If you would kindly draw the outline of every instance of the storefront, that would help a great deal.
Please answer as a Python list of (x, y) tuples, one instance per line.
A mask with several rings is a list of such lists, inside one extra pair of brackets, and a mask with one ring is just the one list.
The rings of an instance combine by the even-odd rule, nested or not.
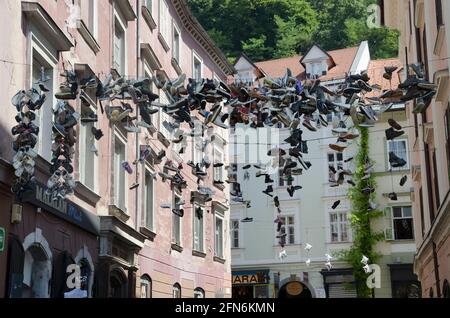
[[(37, 184), (33, 190), (25, 193), (20, 202), (15, 201), (13, 197), (2, 190), (2, 202), (6, 210), (10, 210), (9, 230), (6, 245), (6, 273), (3, 284), (5, 288), (5, 297), (16, 298), (63, 298), (65, 292), (72, 290), (75, 286), (67, 286), (67, 280), (71, 274), (79, 275), (84, 282), (83, 286), (89, 297), (93, 297), (94, 281), (98, 251), (99, 220), (96, 215), (67, 200), (60, 199), (52, 201), (45, 192), (46, 188), (41, 184)], [(67, 272), (69, 265), (75, 265), (72, 272)]]
[(356, 287), (352, 269), (334, 269), (329, 271), (324, 269), (321, 273), (323, 277), (325, 290), (327, 298), (357, 298)]
[(270, 298), (270, 281), (269, 270), (251, 270), (247, 271), (232, 271), (232, 298), (244, 299)]

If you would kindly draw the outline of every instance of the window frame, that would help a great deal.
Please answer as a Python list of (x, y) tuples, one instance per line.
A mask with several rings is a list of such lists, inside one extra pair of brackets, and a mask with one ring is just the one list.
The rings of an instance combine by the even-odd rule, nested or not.
[[(231, 249), (236, 249), (240, 248), (240, 221), (237, 219), (232, 219), (230, 222), (230, 235), (231, 245)], [(237, 238), (237, 247), (235, 244)], [(237, 237), (235, 237), (235, 232), (236, 234)], [(237, 227), (235, 226), (237, 223)]]
[[(219, 258), (224, 259), (224, 251), (225, 253), (224, 244), (224, 228), (225, 223), (224, 214), (216, 210), (214, 216), (214, 255)], [(220, 241), (221, 239), (220, 254), (218, 252), (217, 231), (217, 221), (220, 220), (222, 224), (221, 226)]]
[[(113, 21), (114, 25), (113, 48), (113, 67), (116, 68), (120, 75), (123, 76), (127, 74), (128, 73), (127, 60), (128, 56), (127, 51), (127, 25), (117, 11), (114, 12), (114, 17)], [(123, 40), (122, 38), (123, 46), (123, 57), (122, 55), (123, 60), (120, 62), (122, 63), (120, 69), (117, 69), (116, 64), (116, 55), (115, 48), (116, 42), (115, 44), (116, 38), (116, 30), (117, 26), (119, 26), (123, 34)]]
[[(206, 298), (205, 296), (205, 292), (202, 288), (198, 287), (194, 289), (194, 298)], [(203, 297), (198, 297), (196, 296), (200, 295)]]
[[(93, 183), (92, 187), (87, 184), (86, 177), (90, 174), (86, 172), (87, 163), (91, 160), (85, 156), (89, 152), (93, 152), (89, 149), (93, 144), (98, 150), (98, 141), (94, 137), (91, 132), (90, 127), (94, 127), (97, 128), (97, 123), (82, 123), (81, 121), (80, 126), (80, 132), (79, 130), (80, 141), (84, 141), (80, 143), (79, 156), (79, 179), (81, 183), (92, 191), (96, 192), (98, 188), (98, 152), (93, 154), (94, 158), (93, 167)], [(96, 109), (91, 105), (89, 106), (85, 106), (95, 113)], [(89, 135), (91, 135), (91, 139), (87, 145), (87, 139)], [(81, 146), (84, 145), (84, 147)]]
[[(146, 299), (153, 298), (152, 295), (152, 279), (146, 274), (145, 274), (141, 276), (140, 282), (141, 292), (141, 297), (139, 298), (144, 298)], [(142, 297), (142, 288), (146, 285), (145, 289), (146, 288), (147, 289), (146, 294), (147, 292), (147, 297)]]
[[(114, 170), (113, 168), (114, 174), (113, 182), (114, 192), (114, 205), (122, 210), (127, 213), (128, 207), (128, 178), (127, 173), (121, 165), (121, 161), (116, 163), (116, 154), (115, 150), (116, 146), (116, 142), (119, 141), (122, 145), (124, 149), (124, 160), (127, 161), (128, 154), (126, 144), (127, 146), (127, 139), (121, 134), (116, 127), (114, 130), (114, 153), (113, 162)], [(119, 176), (121, 170), (124, 175), (124, 184), (122, 184), (124, 193), (124, 206), (120, 206), (118, 203), (117, 192), (116, 176)]]
[[(154, 232), (155, 230), (155, 195), (155, 185), (154, 178), (155, 172), (150, 166), (148, 163), (145, 163), (144, 174), (144, 199), (145, 219), (145, 223), (144, 223), (146, 228)], [(152, 185), (152, 191), (151, 214), (151, 224), (149, 224), (148, 215), (149, 217), (148, 206), (148, 195), (147, 182), (147, 178), (148, 176), (151, 181)]]
[[(329, 242), (332, 243), (347, 243), (352, 242), (351, 233), (350, 222), (348, 217), (349, 213), (346, 211), (329, 211), (329, 215), (328, 219), (329, 225)], [(333, 224), (337, 225), (337, 239), (335, 242), (333, 239)], [(346, 225), (346, 232), (347, 240), (342, 240), (343, 234), (342, 225)], [(336, 221), (334, 222), (332, 220), (332, 215), (336, 215), (337, 217)], [(345, 215), (346, 220), (344, 221), (341, 220), (341, 216)]]
[[(172, 232), (171, 239), (172, 243), (177, 245), (181, 247), (182, 245), (183, 240), (182, 229), (183, 228), (182, 223), (182, 218), (171, 211), (172, 215)], [(177, 204), (175, 203), (177, 198), (181, 200), (182, 200), (182, 193), (181, 193), (175, 189), (172, 192), (172, 209), (176, 209), (177, 208)], [(176, 218), (178, 221), (178, 236), (180, 237), (176, 238), (174, 237), (175, 231), (174, 232), (175, 226), (175, 222)]]
[[(213, 150), (213, 163), (224, 163), (225, 160), (223, 147), (221, 150), (218, 145), (214, 145)], [(223, 166), (221, 167), (213, 167), (213, 180), (216, 181), (224, 181), (224, 179)]]
[(200, 78), (198, 79), (202, 79), (204, 75), (203, 73), (204, 71), (203, 59), (200, 56), (195, 50), (192, 50), (192, 78), (198, 80), (196, 77), (196, 70), (195, 66), (196, 64), (196, 60), (199, 62), (200, 66)]
[[(392, 170), (393, 171), (400, 171), (409, 170), (410, 168), (410, 161), (408, 144), (408, 140), (405, 138), (398, 138), (400, 139), (390, 140), (386, 140), (386, 144), (387, 150), (386, 154), (387, 160), (387, 165), (388, 171)], [(391, 165), (389, 161), (389, 153), (391, 152), (390, 148), (390, 144), (395, 143), (397, 142), (404, 142), (405, 144), (406, 159), (405, 159), (407, 163), (406, 165), (402, 167), (396, 168), (391, 167)]]
[[(45, 159), (46, 161), (50, 162), (52, 158), (51, 146), (53, 141), (51, 128), (50, 128), (48, 136), (44, 137), (44, 127), (50, 127), (53, 120), (53, 116), (51, 112), (49, 112), (51, 118), (47, 118), (43, 112), (44, 107), (47, 102), (51, 103), (51, 107), (55, 104), (56, 100), (54, 96), (55, 88), (58, 84), (57, 77), (58, 79), (57, 68), (58, 61), (57, 57), (53, 56), (46, 46), (38, 39), (38, 35), (31, 31), (29, 37), (30, 35), (30, 75), (29, 79), (30, 87), (34, 87), (33, 78), (33, 71), (35, 56), (36, 53), (37, 59), (43, 61), (48, 67), (52, 74), (52, 89), (47, 95), (47, 99), (42, 108), (34, 113), (39, 121), (36, 126), (40, 127), (40, 132), (37, 138), (37, 142), (35, 148), (34, 148), (41, 158)], [(47, 122), (47, 120), (51, 121)]]
[[(204, 207), (203, 207), (197, 203), (193, 203), (192, 218), (192, 222), (193, 227), (192, 236), (192, 249), (195, 251), (203, 253), (205, 252), (205, 215), (206, 211)], [(201, 237), (198, 237), (198, 245), (200, 246), (196, 246), (195, 240), (196, 238), (196, 220), (195, 222), (197, 208), (201, 208), (202, 210), (202, 215), (201, 222), (197, 223), (201, 225)], [(200, 230), (199, 228), (199, 232), (200, 234)]]
[[(169, 6), (165, 0), (159, 0), (159, 16), (158, 23), (159, 33), (164, 41), (166, 42), (166, 45), (169, 45), (170, 35), (170, 20), (171, 22), (170, 15)], [(163, 8), (163, 4), (165, 7)], [(165, 9), (167, 10), (162, 11)]]
[[(285, 241), (285, 245), (296, 245), (297, 243), (297, 239), (296, 218), (295, 214), (284, 214), (280, 215), (280, 218), (284, 219), (284, 223), (282, 227), (282, 229), (279, 233), (282, 234), (287, 233), (286, 239)], [(293, 218), (293, 224), (288, 224), (287, 222), (289, 218)], [(278, 236), (277, 227), (275, 224), (275, 230)], [(293, 235), (293, 240), (291, 243), (291, 239)]]
[[(414, 223), (414, 219), (413, 215), (412, 206), (390, 206), (392, 212), (391, 217), (392, 215), (392, 228), (393, 240), (397, 241), (401, 241), (414, 240), (415, 234)], [(403, 220), (406, 219), (410, 220), (412, 229), (411, 230), (412, 237), (410, 238), (397, 238), (397, 234), (395, 224), (395, 220)], [(402, 216), (400, 217), (395, 217), (394, 212), (395, 207), (396, 208), (400, 208), (401, 210)], [(405, 217), (404, 214), (404, 209), (406, 208), (410, 208), (411, 210), (411, 214), (409, 217)]]
[[(172, 297), (175, 298), (182, 298), (182, 292), (181, 285), (179, 283), (175, 283), (173, 286), (172, 291)], [(175, 294), (178, 293), (178, 295)]]
[[(181, 33), (180, 29), (177, 24), (173, 20), (172, 27), (172, 58), (179, 64), (177, 65), (181, 65), (181, 45), (182, 41), (181, 40)], [(178, 34), (178, 46), (175, 45), (175, 34)], [(176, 49), (177, 47), (177, 51)]]

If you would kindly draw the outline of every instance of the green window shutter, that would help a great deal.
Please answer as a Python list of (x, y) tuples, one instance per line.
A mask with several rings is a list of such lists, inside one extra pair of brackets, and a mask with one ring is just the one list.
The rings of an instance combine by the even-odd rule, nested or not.
[(385, 225), (384, 232), (386, 241), (387, 240), (394, 240), (394, 235), (392, 223), (392, 208), (390, 207), (386, 207), (384, 210), (384, 219)]

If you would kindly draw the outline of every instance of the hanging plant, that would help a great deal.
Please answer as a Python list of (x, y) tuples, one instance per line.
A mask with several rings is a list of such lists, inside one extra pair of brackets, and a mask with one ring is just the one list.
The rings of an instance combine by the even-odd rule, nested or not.
[(357, 127), (361, 134), (358, 153), (354, 159), (356, 164), (356, 170), (354, 176), (354, 181), (356, 186), (349, 190), (349, 197), (351, 205), (350, 223), (354, 234), (353, 243), (352, 247), (348, 250), (343, 250), (338, 253), (339, 257), (351, 265), (353, 269), (353, 273), (356, 283), (356, 289), (358, 297), (363, 298), (367, 298), (372, 297), (372, 290), (366, 285), (366, 281), (369, 274), (364, 271), (361, 260), (363, 256), (367, 256), (373, 265), (380, 256), (374, 249), (376, 243), (384, 239), (384, 232), (376, 233), (371, 228), (371, 221), (382, 216), (382, 212), (375, 209), (370, 209), (370, 202), (375, 199), (376, 193), (374, 190), (368, 191), (369, 188), (376, 189), (375, 177), (371, 174), (369, 178), (364, 178), (367, 163), (370, 162), (369, 155), (369, 133), (367, 128)]

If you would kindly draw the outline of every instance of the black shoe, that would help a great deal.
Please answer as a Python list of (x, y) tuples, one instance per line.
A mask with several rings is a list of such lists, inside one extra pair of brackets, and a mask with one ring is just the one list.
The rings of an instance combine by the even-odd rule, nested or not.
[(278, 196), (275, 196), (274, 198), (274, 202), (276, 208), (277, 206), (277, 209), (280, 205), (279, 199)]
[(353, 160), (355, 158), (351, 157), (349, 158), (345, 160), (344, 159), (344, 163), (347, 163)]
[(341, 202), (342, 201), (338, 200), (334, 202), (332, 206), (333, 211), (334, 210), (338, 207)]
[(253, 222), (253, 218), (245, 217), (247, 218), (242, 219), (241, 221), (242, 223), (246, 223)]
[(329, 170), (334, 174), (338, 173), (337, 172), (336, 169), (332, 166), (329, 166)]
[(393, 153), (394, 152), (389, 152), (389, 161), (391, 165), (393, 168), (397, 168), (405, 166), (407, 163), (404, 159), (400, 158)]
[(353, 180), (347, 180), (347, 183), (353, 186), (357, 186), (356, 185)]
[(395, 120), (391, 118), (389, 119), (388, 120), (388, 124), (393, 128), (396, 130), (402, 130), (402, 126), (395, 121)]
[(265, 181), (266, 185), (268, 183), (274, 183), (274, 179), (273, 181), (267, 173), (265, 176)]
[(397, 194), (394, 192), (390, 193), (389, 192), (388, 198), (389, 196), (389, 199), (393, 201), (397, 201), (398, 199)]
[(172, 209), (172, 212), (176, 215), (180, 217), (183, 217), (184, 215), (184, 210), (182, 209)]
[(251, 167), (250, 163), (249, 165), (246, 165), (241, 168), (244, 170), (246, 170), (250, 168)]
[(386, 130), (385, 131), (386, 139), (388, 140), (392, 140), (401, 136), (404, 135), (405, 132), (403, 131), (397, 131), (392, 128), (392, 127)]
[(273, 197), (273, 195), (269, 193), (273, 193), (273, 187), (272, 185), (268, 185), (266, 190), (262, 191), (262, 192), (271, 197)]
[(406, 184), (407, 180), (407, 176), (406, 175), (402, 177), (400, 181), (400, 186), (404, 186)]
[(101, 129), (96, 129), (94, 126), (93, 128), (92, 126), (91, 131), (97, 141), (101, 139), (104, 135)]
[(166, 154), (165, 150), (161, 150), (157, 156), (156, 160), (157, 159), (159, 161), (163, 159), (166, 155)]
[(300, 186), (291, 186), (287, 188), (287, 192), (289, 193), (290, 197), (293, 197), (295, 192), (295, 191), (300, 190), (303, 188)]

